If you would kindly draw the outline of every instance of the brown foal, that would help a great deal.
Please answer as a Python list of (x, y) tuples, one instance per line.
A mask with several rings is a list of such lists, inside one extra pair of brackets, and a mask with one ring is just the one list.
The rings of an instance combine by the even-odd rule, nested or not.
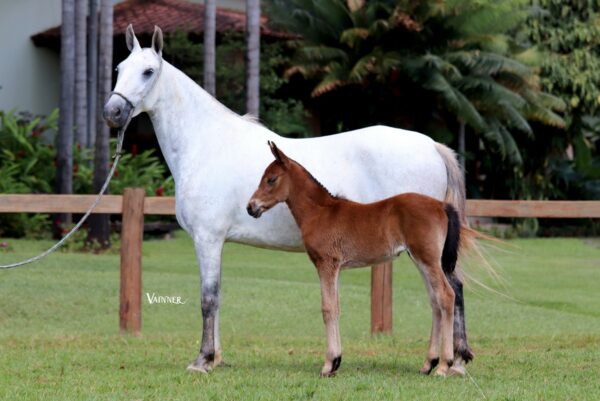
[(338, 276), (341, 268), (368, 266), (392, 260), (406, 250), (419, 270), (426, 284), (433, 313), (432, 329), (427, 357), (421, 372), (427, 375), (440, 362), (435, 374), (444, 376), (448, 374), (464, 374), (464, 367), (453, 365), (455, 351), (466, 363), (473, 357), (467, 344), (463, 321), (457, 327), (462, 338), (453, 338), (454, 332), (455, 301), (460, 301), (459, 309), (462, 315), (462, 284), (454, 274), (460, 243), (461, 225), (459, 216), (453, 206), (423, 195), (412, 193), (402, 194), (373, 203), (363, 204), (333, 196), (301, 165), (288, 157), (272, 143), (268, 143), (276, 160), (268, 166), (257, 189), (248, 203), (247, 212), (256, 219), (279, 202), (286, 202), (299, 227), (307, 253), (317, 269), (321, 284), (322, 310), (327, 336), (327, 351), (324, 365), (320, 373), (324, 376), (332, 376), (340, 366), (342, 353), (339, 326)]

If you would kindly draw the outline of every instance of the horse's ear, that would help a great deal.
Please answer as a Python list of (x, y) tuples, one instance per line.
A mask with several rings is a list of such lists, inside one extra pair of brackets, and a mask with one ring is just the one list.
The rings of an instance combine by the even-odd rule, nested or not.
[(161, 55), (162, 50), (163, 46), (163, 36), (162, 31), (159, 27), (155, 25), (154, 27), (154, 31), (152, 39), (152, 47), (157, 54)]
[(141, 49), (140, 45), (135, 35), (133, 28), (131, 24), (129, 24), (126, 30), (126, 41), (127, 47), (131, 52), (136, 51)]
[(270, 141), (268, 141), (271, 151), (277, 161), (285, 165), (289, 162), (289, 160), (285, 154), (280, 150), (279, 149), (274, 142)]

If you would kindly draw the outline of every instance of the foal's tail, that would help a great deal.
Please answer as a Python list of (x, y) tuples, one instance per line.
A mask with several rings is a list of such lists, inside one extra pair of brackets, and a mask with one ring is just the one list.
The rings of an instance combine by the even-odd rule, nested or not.
[(461, 233), (462, 229), (461, 218), (455, 207), (447, 202), (445, 205), (445, 210), (448, 220), (447, 233), (442, 253), (442, 267), (444, 272), (447, 276), (455, 271), (456, 265), (461, 244)]

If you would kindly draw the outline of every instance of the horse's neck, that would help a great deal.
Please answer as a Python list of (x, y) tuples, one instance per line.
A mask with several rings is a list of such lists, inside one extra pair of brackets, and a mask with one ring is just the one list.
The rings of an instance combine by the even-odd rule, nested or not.
[(303, 168), (300, 165), (292, 166), (289, 176), (291, 180), (290, 185), (290, 192), (286, 202), (298, 226), (302, 229), (304, 223), (318, 217), (325, 209), (340, 201), (334, 197)]
[(197, 156), (202, 156), (202, 152), (215, 154), (214, 149), (223, 147), (224, 142), (236, 143), (234, 137), (240, 130), (240, 124), (248, 123), (216, 100), (183, 73), (164, 60), (160, 79), (153, 91), (148, 112), (153, 124), (155, 132), (165, 159), (176, 182), (179, 180), (182, 163), (188, 160), (207, 159), (203, 157), (188, 157), (191, 151)]

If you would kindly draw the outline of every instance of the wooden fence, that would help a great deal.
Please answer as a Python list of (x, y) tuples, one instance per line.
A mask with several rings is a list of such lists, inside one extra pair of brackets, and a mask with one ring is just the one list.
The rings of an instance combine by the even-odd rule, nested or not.
[[(121, 274), (120, 295), (120, 328), (122, 333), (128, 332), (139, 334), (141, 330), (142, 290), (142, 247), (144, 220), (144, 215), (175, 215), (175, 199), (171, 197), (146, 197), (143, 188), (126, 188), (123, 196), (105, 195), (93, 213), (101, 214), (122, 214), (121, 250), (120, 270)], [(600, 218), (600, 201), (513, 201), (491, 200), (467, 200), (467, 215), (474, 217), (510, 217), (523, 218), (528, 217), (551, 218)], [(84, 213), (95, 200), (96, 195), (26, 195), (0, 195), (0, 213)], [(392, 263), (385, 263), (371, 267), (371, 333), (388, 333), (392, 331)]]

